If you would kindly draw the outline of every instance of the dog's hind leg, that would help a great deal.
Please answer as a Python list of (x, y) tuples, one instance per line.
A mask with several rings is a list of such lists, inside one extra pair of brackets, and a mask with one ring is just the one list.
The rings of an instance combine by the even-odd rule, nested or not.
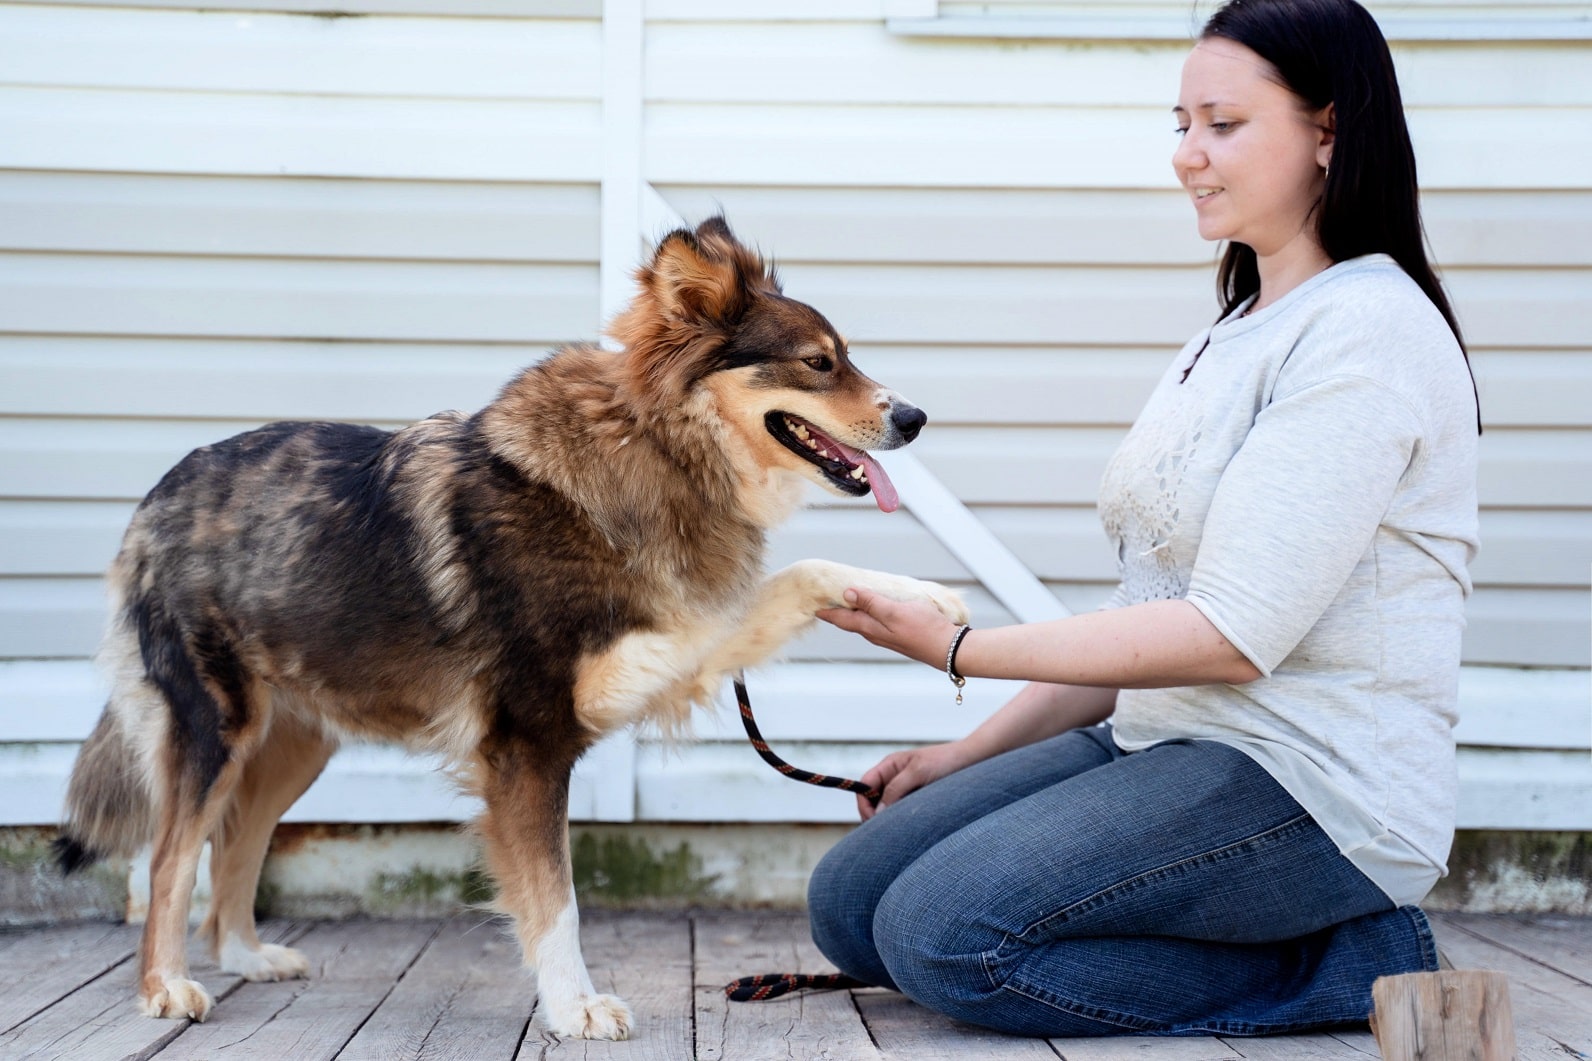
[(201, 985), (189, 978), (186, 953), (188, 911), (201, 849), (228, 809), (246, 763), (266, 726), (269, 701), (262, 684), (248, 673), (224, 634), (213, 626), (187, 632), (168, 616), (159, 600), (145, 600), (136, 607), (141, 643), (151, 685), (157, 687), (169, 710), (163, 725), (165, 740), (154, 756), (157, 822), (151, 860), (150, 908), (140, 947), (139, 1004), (146, 1016), (205, 1019), (213, 1002)]
[(578, 913), (572, 885), (567, 816), (570, 762), (549, 765), (527, 741), (501, 741), (482, 758), (481, 789), (488, 808), (479, 824), (488, 865), (498, 885), (497, 909), (511, 916), (527, 964), (534, 969), (538, 991), (537, 1011), (547, 1029), (560, 1036), (617, 1040), (628, 1039), (634, 1021), (622, 999), (595, 991), (580, 950)]
[(189, 978), (186, 951), (189, 906), (202, 847), (224, 810), (240, 771), (234, 764), (226, 765), (203, 794), (174, 776), (184, 771), (182, 765), (170, 760), (159, 771), (170, 778), (160, 778), (160, 809), (150, 868), (150, 907), (141, 942), (139, 988), (140, 1009), (146, 1016), (205, 1020), (212, 1005), (212, 999), (200, 984)]
[(309, 726), (280, 709), (274, 713), (263, 741), (247, 760), (228, 809), (211, 838), (212, 905), (198, 934), (207, 940), (223, 971), (240, 974), (249, 981), (274, 981), (307, 975), (309, 963), (299, 951), (276, 944), (261, 944), (255, 929), (254, 906), (262, 864), (277, 820), (297, 800), (321, 772), (337, 745), (317, 728)]

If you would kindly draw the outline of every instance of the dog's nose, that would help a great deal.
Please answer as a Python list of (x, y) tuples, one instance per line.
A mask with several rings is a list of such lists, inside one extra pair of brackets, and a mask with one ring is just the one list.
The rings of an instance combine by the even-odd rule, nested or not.
[(911, 406), (905, 406), (894, 409), (891, 414), (892, 423), (906, 441), (910, 442), (915, 438), (927, 421), (927, 416), (922, 410)]

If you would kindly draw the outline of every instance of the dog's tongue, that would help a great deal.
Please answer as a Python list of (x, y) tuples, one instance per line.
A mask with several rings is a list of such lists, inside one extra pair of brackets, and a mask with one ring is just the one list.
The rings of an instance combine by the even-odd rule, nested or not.
[(887, 513), (895, 511), (899, 506), (899, 497), (889, 477), (877, 460), (865, 451), (857, 450), (836, 441), (836, 445), (849, 460), (863, 466), (875, 500), (880, 510)]

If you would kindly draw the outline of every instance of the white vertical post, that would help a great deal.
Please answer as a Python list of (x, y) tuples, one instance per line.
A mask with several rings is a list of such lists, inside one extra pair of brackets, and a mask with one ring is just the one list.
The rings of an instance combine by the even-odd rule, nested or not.
[(643, 0), (604, 0), (602, 22), (603, 60), (603, 85), (601, 161), (600, 312), (604, 326), (628, 302), (632, 289), (632, 277), (642, 246), (643, 54), (644, 21)]
[[(601, 324), (605, 326), (630, 300), (633, 284), (632, 276), (642, 249), (642, 151), (644, 15), (643, 0), (604, 0), (602, 17), (603, 81), (601, 152), (599, 282)], [(570, 806), (573, 815), (591, 820), (632, 821), (635, 815), (636, 751), (634, 736), (620, 731), (594, 746), (576, 767), (576, 794), (584, 788), (592, 800), (587, 807)]]

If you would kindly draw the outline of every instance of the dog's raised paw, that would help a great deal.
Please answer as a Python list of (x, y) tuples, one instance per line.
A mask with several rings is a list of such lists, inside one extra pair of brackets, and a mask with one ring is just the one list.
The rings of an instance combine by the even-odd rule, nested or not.
[(620, 998), (609, 995), (587, 995), (572, 998), (556, 1006), (550, 1006), (545, 1018), (548, 1030), (561, 1037), (608, 1040), (627, 1040), (633, 1028), (634, 1019), (628, 1005)]
[(889, 587), (883, 590), (886, 595), (898, 600), (923, 600), (935, 606), (947, 620), (958, 625), (968, 623), (970, 616), (968, 608), (956, 592), (935, 582), (898, 576)]
[(202, 1023), (209, 1014), (213, 1004), (211, 997), (200, 984), (192, 980), (180, 978), (160, 980), (160, 986), (154, 991), (141, 994), (139, 1004), (141, 1012), (148, 1017), (178, 1019), (190, 1018)]
[(230, 935), (219, 956), (219, 966), (223, 971), (238, 974), (248, 981), (261, 982), (307, 977), (310, 963), (301, 952), (295, 949), (275, 944), (260, 944), (258, 949), (250, 948)]

